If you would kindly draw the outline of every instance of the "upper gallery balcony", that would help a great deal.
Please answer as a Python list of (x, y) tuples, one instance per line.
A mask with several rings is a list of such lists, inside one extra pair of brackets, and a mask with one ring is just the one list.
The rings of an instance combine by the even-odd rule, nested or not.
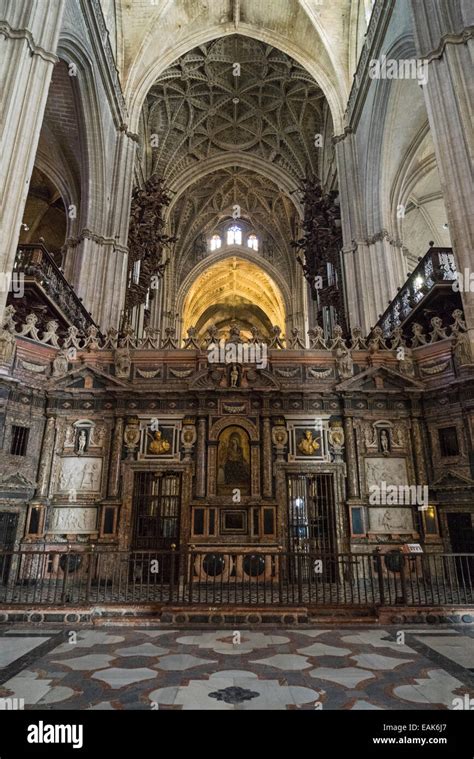
[(462, 309), (462, 305), (460, 293), (452, 287), (458, 276), (454, 255), (451, 248), (431, 247), (423, 258), (419, 258), (419, 263), (383, 313), (374, 327), (381, 327), (386, 338), (391, 334), (395, 328), (401, 328), (405, 337), (411, 337), (411, 325), (415, 322), (419, 323), (428, 331), (430, 320), (433, 316), (440, 316), (445, 322), (445, 317), (452, 313), (454, 309)]
[(49, 319), (55, 320), (59, 323), (58, 334), (65, 333), (69, 326), (73, 325), (83, 332), (91, 325), (97, 326), (80, 299), (44, 245), (40, 243), (22, 245), (18, 247), (7, 304), (14, 306), (19, 317), (23, 317), (34, 311), (41, 320), (46, 323)]

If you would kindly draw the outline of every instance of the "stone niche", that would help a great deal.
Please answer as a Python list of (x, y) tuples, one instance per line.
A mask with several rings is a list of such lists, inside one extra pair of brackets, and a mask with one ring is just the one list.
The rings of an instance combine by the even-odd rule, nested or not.
[(48, 531), (52, 534), (87, 534), (97, 532), (97, 507), (82, 507), (60, 506), (54, 508), (52, 515), (51, 525)]

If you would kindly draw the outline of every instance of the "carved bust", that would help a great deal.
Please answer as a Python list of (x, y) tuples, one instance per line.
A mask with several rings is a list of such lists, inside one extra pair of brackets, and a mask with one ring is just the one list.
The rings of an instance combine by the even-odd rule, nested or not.
[(170, 443), (162, 438), (162, 433), (159, 429), (154, 432), (153, 440), (150, 443), (148, 447), (148, 452), (157, 455), (161, 455), (169, 452), (170, 448)]
[(320, 448), (320, 444), (313, 438), (313, 433), (309, 430), (305, 430), (304, 436), (301, 440), (298, 445), (298, 450), (302, 453), (306, 455), (313, 455)]

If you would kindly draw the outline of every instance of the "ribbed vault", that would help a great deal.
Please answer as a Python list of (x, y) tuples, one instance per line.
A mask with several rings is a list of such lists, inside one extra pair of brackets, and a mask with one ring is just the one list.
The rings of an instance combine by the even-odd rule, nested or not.
[(257, 326), (262, 332), (264, 336), (268, 337), (271, 326), (278, 325), (283, 331), (285, 327), (285, 305), (280, 289), (269, 275), (255, 263), (233, 256), (213, 264), (197, 277), (189, 289), (185, 300), (183, 312), (183, 335), (191, 326), (198, 327), (198, 334), (202, 337), (210, 323), (214, 324), (218, 327), (220, 336), (227, 336), (231, 321), (236, 320), (245, 335), (250, 336), (250, 326)]

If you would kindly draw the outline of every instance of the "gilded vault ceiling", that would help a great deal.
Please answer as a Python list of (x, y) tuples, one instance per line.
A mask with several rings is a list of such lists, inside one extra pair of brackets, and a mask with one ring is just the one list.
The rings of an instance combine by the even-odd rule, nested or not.
[(210, 323), (216, 324), (219, 328), (222, 336), (226, 333), (232, 320), (236, 320), (246, 336), (250, 336), (249, 325), (257, 326), (266, 338), (272, 326), (277, 325), (284, 330), (286, 312), (282, 293), (271, 277), (257, 265), (236, 256), (232, 256), (209, 267), (194, 281), (186, 296), (183, 311), (183, 331), (185, 335), (190, 326), (197, 327), (199, 335), (203, 336)]

